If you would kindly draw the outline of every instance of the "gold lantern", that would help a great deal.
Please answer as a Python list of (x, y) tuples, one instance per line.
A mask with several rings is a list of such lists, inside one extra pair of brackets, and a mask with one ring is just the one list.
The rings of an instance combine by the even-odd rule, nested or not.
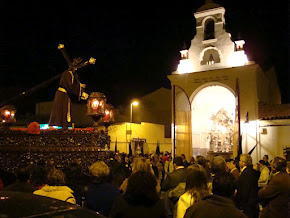
[(7, 105), (3, 106), (0, 110), (0, 120), (1, 124), (7, 125), (11, 125), (11, 124), (16, 122), (15, 116), (16, 112), (16, 110), (14, 106), (10, 105)]
[(91, 116), (94, 121), (97, 122), (100, 118), (105, 116), (106, 98), (104, 94), (99, 92), (92, 92), (88, 98), (87, 105), (87, 115)]

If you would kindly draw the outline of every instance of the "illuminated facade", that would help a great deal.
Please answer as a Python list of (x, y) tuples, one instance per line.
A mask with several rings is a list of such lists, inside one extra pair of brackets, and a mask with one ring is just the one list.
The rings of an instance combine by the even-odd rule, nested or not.
[[(253, 62), (249, 62), (243, 48), (245, 42), (241, 40), (233, 42), (229, 33), (225, 29), (225, 9), (217, 4), (210, 2), (204, 5), (194, 13), (196, 20), (196, 36), (192, 39), (190, 48), (181, 50), (181, 59), (176, 71), (168, 77), (171, 82), (173, 95), (172, 106), (172, 139), (173, 149), (177, 155), (184, 153), (198, 155), (210, 156), (220, 154), (226, 157), (235, 157), (241, 144), (243, 153), (247, 153), (255, 147), (252, 153), (253, 160), (258, 161), (267, 153), (270, 157), (283, 154), (283, 145), (275, 143), (270, 146), (276, 146), (278, 151), (270, 153), (268, 148), (260, 141), (261, 137), (259, 110), (261, 110), (261, 103), (273, 105), (281, 105), (281, 97), (274, 70), (264, 72), (261, 67)], [(279, 135), (276, 137), (285, 138), (287, 135)], [(276, 150), (271, 147), (271, 151)]]

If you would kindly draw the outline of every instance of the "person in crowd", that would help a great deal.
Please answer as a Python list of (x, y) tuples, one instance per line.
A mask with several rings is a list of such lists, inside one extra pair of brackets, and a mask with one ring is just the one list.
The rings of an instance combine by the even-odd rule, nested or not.
[(235, 184), (236, 182), (234, 176), (228, 172), (220, 172), (215, 175), (213, 182), (213, 190), (212, 188), (213, 195), (208, 195), (204, 197), (199, 201), (195, 203), (187, 209), (184, 218), (206, 217), (225, 218), (246, 218), (246, 215), (244, 214), (236, 208), (234, 203), (232, 199), (234, 195), (236, 186)]
[(120, 194), (119, 189), (108, 183), (108, 179), (110, 172), (109, 166), (102, 161), (98, 161), (89, 167), (90, 172), (93, 177), (93, 181), (91, 185), (85, 186), (83, 190), (77, 198), (77, 203), (90, 209), (99, 212), (107, 217), (111, 209), (114, 201)]
[(257, 171), (259, 175), (260, 171), (260, 164), (259, 163), (255, 163), (254, 165), (253, 163), (253, 169)]
[(168, 217), (164, 205), (164, 201), (160, 200), (159, 195), (156, 190), (157, 181), (155, 176), (151, 172), (145, 171), (138, 171), (131, 174), (128, 180), (128, 185), (125, 193), (121, 196), (116, 199), (113, 206), (111, 212), (110, 210), (109, 218), (113, 218), (117, 217), (122, 218), (136, 218), (134, 217), (143, 218), (162, 218)]
[(165, 179), (161, 185), (161, 190), (163, 191), (167, 191), (176, 187), (179, 183), (184, 182), (185, 182), (185, 170), (182, 159), (180, 156), (176, 156), (178, 157), (175, 157), (173, 162), (174, 164), (175, 171), (172, 172), (168, 174), (167, 178)]
[(225, 172), (229, 169), (227, 169), (227, 165), (225, 160), (224, 158), (220, 156), (215, 156), (217, 157), (213, 157), (210, 163), (212, 176), (213, 176), (218, 173), (221, 172)]
[(288, 204), (288, 198), (290, 191), (290, 185), (289, 180), (290, 182), (289, 174), (286, 173), (287, 164), (286, 160), (280, 157), (275, 157), (271, 164), (271, 168), (273, 173), (273, 177), (269, 184), (264, 187), (260, 189), (258, 194), (260, 199), (268, 201), (268, 203), (264, 209), (263, 208), (260, 218), (268, 217), (287, 217), (287, 213), (289, 214), (288, 209), (289, 211)]
[[(202, 166), (205, 170), (208, 177), (209, 179), (210, 175), (210, 171), (209, 166), (207, 163), (207, 161), (204, 156), (198, 155), (196, 158), (196, 163)], [(209, 160), (208, 162), (209, 164)]]
[(270, 172), (267, 166), (266, 165), (264, 160), (260, 160), (259, 162), (260, 168), (260, 176), (258, 182), (258, 187), (261, 187), (259, 188), (266, 186), (268, 183)]
[[(149, 172), (152, 173), (155, 177), (155, 175), (151, 167), (149, 162), (144, 158), (135, 158), (132, 165), (132, 174), (141, 171)], [(126, 192), (128, 183), (128, 178), (126, 178), (123, 182), (120, 187), (120, 190), (124, 193)], [(158, 194), (160, 191), (160, 185), (157, 181), (156, 190)]]
[(45, 166), (45, 162), (42, 160), (38, 162), (37, 165), (34, 166), (31, 173), (30, 181), (33, 186), (35, 190), (39, 190), (40, 189), (44, 186), (46, 185), (46, 179), (48, 171), (48, 170)]
[(227, 159), (227, 166), (229, 170), (229, 172), (233, 175), (236, 180), (238, 179), (240, 173), (236, 166), (235, 161), (234, 159)]
[(74, 204), (76, 203), (75, 198), (73, 195), (73, 190), (72, 190), (67, 186), (65, 186), (65, 175), (63, 171), (57, 169), (53, 169), (48, 172), (47, 179), (47, 184), (39, 190), (34, 191), (33, 194), (44, 196), (57, 199), (60, 200)]
[(195, 160), (193, 156), (190, 158), (189, 166), (190, 165), (194, 165), (195, 164)]
[[(157, 179), (159, 183), (161, 182), (162, 178), (163, 164), (162, 160), (162, 156), (154, 156), (152, 160), (152, 166), (155, 166), (158, 170), (158, 174), (156, 174)], [(156, 172), (155, 170), (154, 172)]]
[(263, 158), (263, 159), (265, 162), (266, 168), (267, 166), (270, 171), (271, 169), (271, 167), (269, 161), (269, 156), (268, 155), (264, 155)]
[(168, 159), (166, 160), (164, 165), (165, 177), (164, 179), (166, 179), (166, 178), (168, 174), (174, 171), (174, 166), (173, 161), (171, 156), (168, 156)]
[(257, 172), (253, 169), (252, 160), (251, 156), (248, 154), (241, 154), (240, 157), (239, 165), (241, 170), (241, 173), (237, 181), (237, 192), (235, 200), (235, 202), (238, 208), (239, 209), (243, 211), (245, 215), (246, 215), (250, 218), (258, 217), (259, 213), (258, 200), (258, 178)]
[(186, 158), (184, 154), (181, 154), (181, 156), (183, 163), (183, 164), (186, 169), (189, 165), (188, 160), (187, 162)]
[(176, 218), (183, 218), (187, 208), (189, 207), (200, 200), (204, 197), (211, 194), (211, 192), (208, 187), (207, 178), (205, 171), (199, 164), (189, 166), (186, 170), (186, 183), (185, 190), (186, 192), (182, 195), (180, 197), (178, 201), (177, 206)]
[(164, 163), (168, 160), (169, 154), (168, 156), (168, 151), (165, 151), (165, 153), (162, 159), (163, 164), (166, 164)]
[(3, 191), (11, 191), (28, 193), (32, 193), (35, 191), (31, 183), (28, 183), (28, 181), (30, 177), (30, 167), (27, 165), (23, 165), (16, 169), (16, 175), (17, 181), (12, 184), (4, 188)]
[(287, 161), (287, 166), (286, 171), (289, 176), (290, 174), (290, 161)]

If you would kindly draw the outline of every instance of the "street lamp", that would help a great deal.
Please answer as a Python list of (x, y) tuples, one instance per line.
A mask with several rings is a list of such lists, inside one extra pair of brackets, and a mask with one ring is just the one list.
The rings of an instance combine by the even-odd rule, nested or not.
[(130, 123), (134, 122), (133, 121), (133, 106), (136, 106), (140, 103), (138, 101), (135, 101), (131, 102), (131, 103), (130, 107), (131, 105), (130, 116)]

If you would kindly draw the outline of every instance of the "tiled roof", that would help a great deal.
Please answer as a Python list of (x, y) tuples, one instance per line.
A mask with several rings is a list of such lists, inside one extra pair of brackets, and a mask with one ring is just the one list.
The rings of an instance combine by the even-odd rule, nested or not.
[(279, 104), (271, 105), (259, 104), (259, 106), (258, 115), (260, 120), (267, 120), (284, 119), (290, 119), (290, 104)]

